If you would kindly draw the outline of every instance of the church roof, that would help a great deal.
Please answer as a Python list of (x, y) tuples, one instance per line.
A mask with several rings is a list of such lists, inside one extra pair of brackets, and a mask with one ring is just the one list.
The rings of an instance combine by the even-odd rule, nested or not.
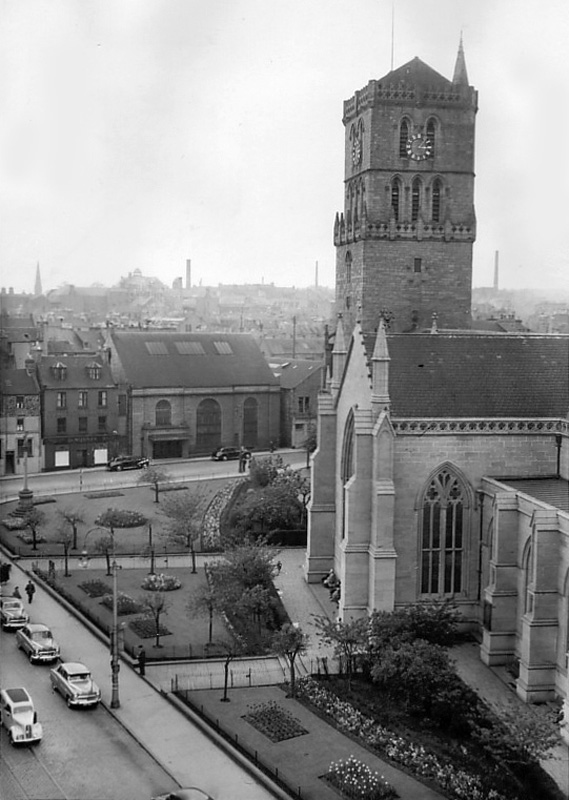
[(415, 58), (403, 65), (390, 72), (378, 81), (380, 86), (386, 86), (413, 87), (424, 91), (429, 90), (448, 90), (453, 87), (451, 82), (427, 64), (417, 57)]
[[(393, 417), (502, 417), (566, 417), (569, 411), (569, 337), (561, 335), (439, 333), (433, 334), (388, 334), (388, 347), (390, 356), (389, 389)], [(373, 337), (365, 344), (370, 358), (373, 346)]]

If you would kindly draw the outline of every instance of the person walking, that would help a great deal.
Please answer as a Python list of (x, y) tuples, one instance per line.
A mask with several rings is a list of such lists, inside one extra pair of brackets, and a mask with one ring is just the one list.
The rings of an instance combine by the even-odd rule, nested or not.
[(26, 585), (25, 587), (25, 591), (27, 595), (29, 604), (32, 604), (34, 595), (36, 590), (35, 586), (31, 580), (31, 578)]
[(17, 598), (22, 599), (22, 595), (21, 594), (18, 586), (16, 586), (13, 591), (12, 596)]
[(140, 644), (137, 657), (138, 663), (139, 673), (142, 677), (145, 675), (146, 653), (142, 645)]

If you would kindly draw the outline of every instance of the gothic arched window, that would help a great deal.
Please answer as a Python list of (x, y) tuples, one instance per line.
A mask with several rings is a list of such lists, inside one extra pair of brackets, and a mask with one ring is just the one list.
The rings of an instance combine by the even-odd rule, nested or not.
[(412, 197), (411, 220), (415, 222), (418, 220), (420, 207), (421, 195), (421, 182), (419, 178), (414, 178), (412, 185)]
[(351, 251), (348, 250), (346, 253), (345, 260), (346, 284), (351, 283), (352, 277), (352, 256)]
[(428, 120), (426, 128), (426, 138), (430, 141), (431, 147), (428, 158), (434, 158), (435, 154), (436, 144), (436, 121), (432, 118)]
[(409, 137), (409, 126), (407, 120), (404, 119), (401, 123), (400, 127), (399, 136), (399, 157), (408, 157), (407, 150), (407, 144)]
[[(345, 497), (346, 485), (354, 473), (354, 456), (355, 434), (355, 424), (353, 411), (350, 412), (345, 425), (342, 451), (341, 470), (341, 474), (343, 497)], [(345, 538), (345, 499), (343, 499), (342, 520), (342, 538)]]
[(155, 423), (157, 427), (166, 426), (171, 426), (171, 405), (169, 401), (165, 400), (161, 400), (157, 402), (155, 409)]
[(209, 452), (221, 445), (222, 420), (222, 414), (220, 405), (215, 399), (204, 399), (199, 403), (196, 413), (196, 449), (200, 452)]
[(436, 179), (433, 184), (432, 191), (432, 218), (433, 222), (440, 222), (441, 216), (441, 181), (438, 179)]
[(399, 179), (395, 178), (391, 185), (391, 205), (396, 221), (399, 221), (400, 217), (401, 184)]
[(424, 595), (456, 595), (464, 590), (464, 578), (465, 541), (467, 522), (466, 513), (469, 503), (467, 493), (460, 479), (446, 468), (433, 477), (423, 497), (421, 528), (421, 565), (420, 592)]

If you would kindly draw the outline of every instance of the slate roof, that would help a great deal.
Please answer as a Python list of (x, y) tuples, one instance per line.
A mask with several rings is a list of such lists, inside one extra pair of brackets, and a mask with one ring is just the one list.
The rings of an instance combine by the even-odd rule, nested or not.
[(439, 90), (448, 91), (453, 85), (450, 81), (420, 59), (416, 56), (415, 58), (385, 75), (377, 82), (382, 86), (414, 87), (421, 90)]
[[(39, 379), (42, 386), (48, 389), (54, 389), (62, 391), (73, 389), (107, 389), (115, 386), (109, 366), (103, 360), (92, 355), (61, 355), (57, 356), (43, 356), (39, 366)], [(95, 362), (101, 366), (101, 376), (99, 380), (89, 377), (87, 367)], [(59, 363), (65, 365), (67, 369), (65, 380), (58, 380), (52, 368)]]
[(129, 383), (134, 388), (156, 388), (179, 387), (191, 388), (245, 386), (278, 386), (279, 382), (268, 366), (254, 338), (247, 334), (205, 333), (190, 333), (137, 331), (133, 332), (113, 332), (111, 338)]
[(286, 389), (293, 389), (300, 385), (306, 378), (322, 370), (324, 365), (321, 361), (314, 360), (270, 359), (269, 366), (275, 375), (280, 381), (281, 388)]
[[(446, 333), (433, 334), (392, 334), (387, 336), (390, 358), (389, 388), (393, 417), (534, 417), (565, 418), (569, 412), (569, 337), (561, 335)], [(371, 357), (373, 337), (366, 337), (366, 350)]]
[(6, 369), (2, 371), (2, 381), (1, 385), (2, 393), (8, 395), (34, 395), (39, 393), (39, 388), (34, 375), (29, 375), (26, 369)]
[(566, 479), (558, 478), (512, 479), (505, 479), (499, 478), (500, 482), (505, 484), (511, 487), (517, 491), (523, 493), (562, 511), (569, 512), (569, 483)]

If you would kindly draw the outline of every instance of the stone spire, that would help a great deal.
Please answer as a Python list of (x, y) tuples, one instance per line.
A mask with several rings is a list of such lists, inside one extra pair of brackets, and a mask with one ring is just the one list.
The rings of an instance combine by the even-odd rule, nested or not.
[(466, 87), (469, 85), (465, 59), (463, 46), (462, 33), (461, 33), (457, 57), (453, 77), (453, 84)]
[(331, 387), (333, 391), (339, 389), (342, 379), (345, 366), (347, 351), (345, 341), (342, 319), (342, 315), (339, 313), (335, 335), (333, 351), (332, 352), (332, 378)]
[(378, 412), (382, 410), (389, 410), (390, 405), (389, 386), (389, 364), (390, 360), (384, 319), (381, 315), (379, 322), (372, 359), (372, 404), (374, 408)]
[(36, 273), (34, 289), (34, 296), (40, 296), (43, 294), (39, 263), (38, 261), (36, 269)]

